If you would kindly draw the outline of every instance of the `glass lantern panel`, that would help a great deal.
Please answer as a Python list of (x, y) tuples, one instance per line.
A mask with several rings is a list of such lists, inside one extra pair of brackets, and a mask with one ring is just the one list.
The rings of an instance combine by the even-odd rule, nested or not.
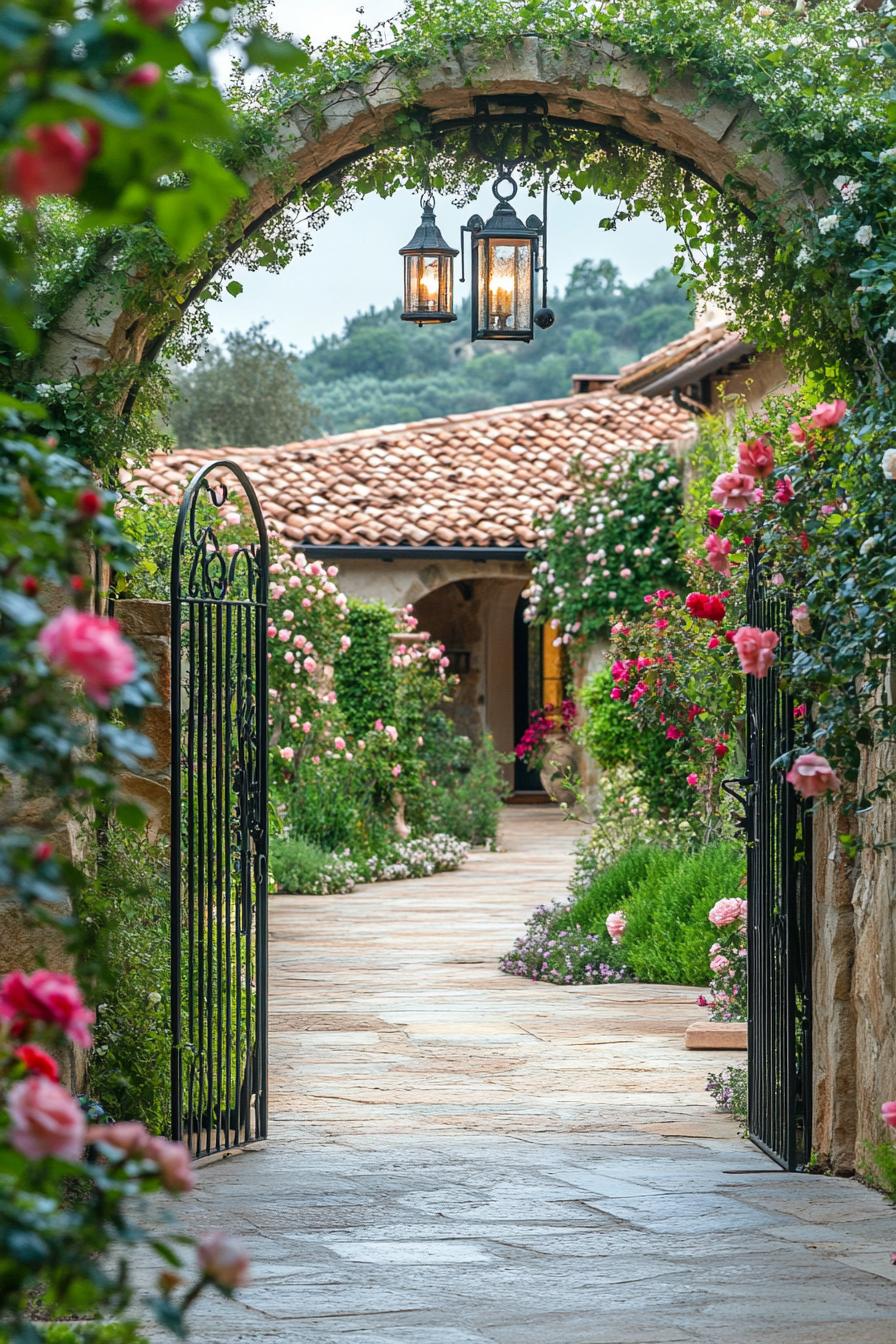
[[(440, 312), (440, 304), (445, 286), (441, 275), (443, 258), (438, 255), (427, 255), (413, 254), (405, 257), (405, 311), (423, 314)], [(442, 312), (447, 310), (441, 306)]]
[(532, 241), (528, 239), (488, 239), (479, 241), (480, 246), (478, 275), (479, 327), (497, 336), (508, 335), (532, 331)]

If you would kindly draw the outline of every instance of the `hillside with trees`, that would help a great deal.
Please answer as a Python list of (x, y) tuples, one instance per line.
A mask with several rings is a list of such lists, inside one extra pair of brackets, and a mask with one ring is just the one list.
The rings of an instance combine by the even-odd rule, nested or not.
[(550, 331), (537, 333), (533, 343), (469, 343), (469, 300), (459, 287), (456, 324), (421, 328), (400, 321), (401, 303), (357, 314), (346, 322), (342, 333), (320, 339), (308, 353), (293, 355), (259, 328), (226, 338), (224, 350), (212, 350), (174, 379), (180, 397), (171, 408), (170, 423), (180, 446), (266, 445), (358, 429), (565, 395), (575, 373), (610, 373), (690, 329), (692, 308), (669, 270), (661, 269), (640, 284), (627, 286), (613, 262), (584, 260), (574, 267), (564, 291), (551, 297), (557, 319)]

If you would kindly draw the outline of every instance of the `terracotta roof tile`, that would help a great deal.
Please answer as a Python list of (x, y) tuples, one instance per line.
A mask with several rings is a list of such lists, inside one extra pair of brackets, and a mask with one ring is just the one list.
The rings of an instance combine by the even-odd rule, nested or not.
[(737, 364), (755, 353), (755, 346), (747, 341), (737, 332), (730, 329), (721, 318), (698, 326), (673, 341), (620, 370), (615, 387), (621, 393), (655, 395), (666, 394), (675, 387), (684, 385)]
[(201, 465), (227, 455), (239, 461), (255, 484), (263, 511), (280, 521), (282, 537), (299, 545), (508, 547), (533, 543), (532, 516), (549, 510), (572, 492), (567, 466), (576, 454), (591, 466), (630, 449), (681, 440), (692, 432), (693, 419), (667, 398), (621, 395), (610, 389), (574, 396), (361, 431), (273, 448), (186, 450), (156, 455), (148, 466), (137, 469), (132, 476), (156, 494), (179, 501), (185, 484)]

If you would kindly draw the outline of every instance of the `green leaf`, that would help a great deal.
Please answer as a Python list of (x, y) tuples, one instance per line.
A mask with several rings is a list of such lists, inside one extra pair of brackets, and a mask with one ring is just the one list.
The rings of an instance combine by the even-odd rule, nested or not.
[(123, 825), (129, 829), (141, 832), (145, 827), (147, 819), (146, 813), (138, 803), (129, 801), (119, 802), (116, 808), (116, 818)]
[(245, 47), (245, 54), (250, 65), (268, 66), (280, 72), (290, 72), (306, 68), (311, 60), (308, 52), (288, 41), (274, 38), (261, 31), (255, 31)]
[(226, 290), (231, 296), (235, 297), (242, 293), (244, 288), (242, 284), (236, 280), (232, 280), (226, 285)]
[(8, 590), (0, 590), (0, 610), (10, 621), (19, 626), (33, 626), (41, 623), (45, 619), (45, 614), (39, 604), (24, 595)]
[(75, 83), (66, 81), (54, 81), (49, 88), (55, 97), (91, 112), (104, 121), (127, 130), (132, 130), (142, 125), (144, 118), (140, 108), (122, 93), (112, 89), (96, 91)]

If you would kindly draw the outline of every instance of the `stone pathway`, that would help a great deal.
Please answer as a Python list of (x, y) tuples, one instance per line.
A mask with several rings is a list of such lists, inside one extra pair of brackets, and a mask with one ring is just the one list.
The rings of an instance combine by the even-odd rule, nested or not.
[(204, 1169), (198, 1193), (183, 1204), (184, 1221), (195, 1232), (223, 1224), (248, 1240), (254, 1263), (253, 1282), (232, 1302), (201, 1298), (193, 1317), (195, 1338), (205, 1344), (593, 1344), (828, 1344), (894, 1344), (896, 1218), (878, 1195), (851, 1181), (782, 1174), (715, 1112), (703, 1089), (707, 1072), (741, 1056), (684, 1052), (682, 1030), (695, 1017), (694, 990), (633, 986), (557, 988), (502, 976), (495, 965), (535, 904), (564, 894), (577, 830), (549, 809), (519, 808), (506, 812), (502, 854), (475, 856), (459, 874), (362, 888), (349, 896), (274, 899), (272, 913), (272, 1134), (268, 1146)]

